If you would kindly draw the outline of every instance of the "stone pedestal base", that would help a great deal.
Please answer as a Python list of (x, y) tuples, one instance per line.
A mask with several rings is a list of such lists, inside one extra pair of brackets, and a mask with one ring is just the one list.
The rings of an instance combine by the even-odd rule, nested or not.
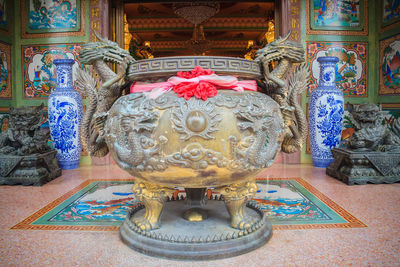
[(400, 152), (387, 152), (365, 151), (358, 151), (342, 148), (332, 148), (332, 154), (334, 158), (334, 162), (326, 169), (326, 173), (330, 176), (334, 177), (350, 185), (357, 184), (366, 184), (367, 182), (374, 183), (392, 183), (400, 181)]
[(61, 176), (61, 170), (58, 165), (56, 159), (57, 150), (52, 150), (42, 154), (37, 154), (26, 156), (4, 155), (0, 155), (0, 185), (15, 185), (19, 184), (40, 186), (60, 176)]
[(208, 218), (200, 221), (189, 221), (183, 218), (182, 216), (188, 207), (183, 200), (166, 202), (161, 219), (161, 228), (150, 231), (142, 231), (134, 222), (135, 218), (141, 217), (145, 211), (144, 206), (140, 205), (132, 209), (127, 218), (120, 228), (120, 234), (123, 241), (130, 247), (135, 250), (148, 255), (172, 259), (197, 260), (212, 260), (236, 256), (251, 251), (264, 245), (270, 239), (272, 232), (272, 226), (261, 209), (250, 204), (246, 207), (248, 215), (255, 220), (255, 224), (251, 227), (245, 230), (240, 230), (232, 228), (229, 223), (230, 217), (223, 201), (219, 200), (208, 200), (204, 210), (208, 213)]

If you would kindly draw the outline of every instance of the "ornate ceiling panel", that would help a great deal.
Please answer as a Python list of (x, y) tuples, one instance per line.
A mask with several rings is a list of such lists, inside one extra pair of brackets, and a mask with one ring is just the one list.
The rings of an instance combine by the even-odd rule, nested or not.
[[(220, 2), (219, 12), (208, 20), (202, 24), (204, 32), (205, 39), (212, 41), (212, 48), (205, 53), (208, 55), (213, 55), (236, 56), (243, 57), (246, 52), (248, 41), (252, 40), (258, 44), (268, 29), (268, 21), (274, 18), (274, 1), (264, 2)], [(165, 56), (190, 55), (192, 53), (189, 49), (185, 48), (185, 41), (189, 40), (193, 38), (194, 25), (188, 21), (174, 13), (173, 7), (173, 3), (126, 3), (124, 7), (126, 15), (129, 31), (140, 42), (150, 41), (152, 52), (156, 57)]]

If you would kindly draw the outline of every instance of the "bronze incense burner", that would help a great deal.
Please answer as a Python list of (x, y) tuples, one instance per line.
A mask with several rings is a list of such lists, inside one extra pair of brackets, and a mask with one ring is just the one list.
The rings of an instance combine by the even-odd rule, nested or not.
[[(257, 191), (257, 185), (252, 178), (258, 173), (271, 165), (279, 151), (290, 153), (297, 151), (304, 141), (307, 130), (303, 111), (297, 102), (298, 96), (306, 87), (308, 74), (306, 66), (302, 63), (289, 78), (289, 82), (285, 81), (294, 63), (304, 62), (304, 48), (286, 37), (273, 42), (258, 52), (258, 58), (254, 61), (236, 58), (195, 56), (162, 58), (134, 61), (127, 52), (119, 48), (115, 43), (99, 38), (100, 42), (85, 44), (81, 52), (82, 62), (93, 65), (103, 82), (97, 91), (96, 82), (89, 73), (82, 71), (78, 74), (78, 83), (81, 89), (89, 97), (89, 105), (82, 121), (81, 134), (85, 148), (93, 156), (104, 156), (109, 152), (120, 167), (134, 176), (136, 180), (132, 191), (144, 204), (133, 209), (121, 228), (122, 239), (131, 247), (146, 254), (181, 259), (207, 259), (227, 257), (240, 254), (265, 244), (271, 234), (271, 226), (260, 209), (250, 201)], [(258, 80), (262, 92), (219, 90), (216, 96), (204, 100), (193, 97), (187, 100), (170, 91), (154, 99), (144, 92), (122, 95), (123, 90), (133, 82), (145, 82), (150, 83), (163, 82), (180, 71), (189, 71), (197, 66), (210, 69), (219, 75), (233, 75), (240, 79)], [(178, 187), (186, 188), (186, 207), (182, 202), (171, 197)], [(210, 188), (219, 193), (217, 198), (208, 199), (205, 192)], [(107, 65), (106, 61), (118, 63), (118, 73), (114, 73)], [(278, 63), (273, 71), (269, 70), (271, 61)]]

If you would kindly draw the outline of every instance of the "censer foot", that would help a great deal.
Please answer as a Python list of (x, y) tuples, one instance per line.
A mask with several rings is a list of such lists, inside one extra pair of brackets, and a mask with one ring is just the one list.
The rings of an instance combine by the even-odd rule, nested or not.
[(251, 198), (253, 198), (256, 193), (258, 188), (255, 181), (251, 181), (249, 182), (232, 184), (232, 185), (222, 187), (216, 189), (223, 195), (227, 209), (231, 217), (231, 227), (238, 229), (246, 229), (251, 227), (257, 222), (255, 218), (248, 216), (247, 212), (246, 205)]
[(134, 219), (133, 223), (134, 222), (138, 228), (144, 231), (148, 231), (160, 228), (160, 216), (162, 212), (165, 203), (168, 197), (175, 190), (168, 188), (164, 187), (154, 184), (146, 182), (136, 182), (132, 187), (132, 192), (137, 196), (139, 200), (143, 202), (145, 207), (146, 207), (144, 216), (139, 217)]

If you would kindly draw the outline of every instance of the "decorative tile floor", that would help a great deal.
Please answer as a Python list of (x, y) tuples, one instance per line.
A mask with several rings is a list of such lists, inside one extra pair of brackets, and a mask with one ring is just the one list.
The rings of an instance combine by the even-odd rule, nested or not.
[[(63, 195), (11, 228), (13, 230), (76, 230), (99, 231), (118, 231), (129, 210), (140, 203), (135, 197), (130, 189), (135, 180), (112, 180), (87, 180), (67, 193)], [(363, 223), (302, 179), (298, 178), (278, 178), (262, 179), (257, 179), (259, 190), (252, 201), (258, 203), (267, 215), (275, 230), (288, 229), (335, 228), (367, 227)], [(183, 187), (174, 193), (175, 198), (180, 198), (185, 196)], [(211, 188), (209, 192), (210, 197), (219, 196), (218, 192), (211, 193)]]
[(175, 261), (155, 258), (135, 252), (121, 242), (117, 231), (77, 231), (9, 230), (15, 225), (51, 202), (89, 179), (132, 179), (129, 175), (114, 165), (106, 166), (84, 166), (76, 170), (63, 171), (62, 176), (41, 187), (0, 186), (0, 266), (149, 266), (350, 266), (400, 266), (400, 183), (372, 185), (373, 184), (349, 186), (335, 179), (325, 175), (325, 169), (314, 168), (309, 165), (277, 164), (256, 176), (273, 178), (286, 177), (300, 177), (315, 188), (368, 226), (359, 228), (341, 228), (274, 230), (271, 240), (261, 248), (240, 256), (222, 260), (202, 262)]

